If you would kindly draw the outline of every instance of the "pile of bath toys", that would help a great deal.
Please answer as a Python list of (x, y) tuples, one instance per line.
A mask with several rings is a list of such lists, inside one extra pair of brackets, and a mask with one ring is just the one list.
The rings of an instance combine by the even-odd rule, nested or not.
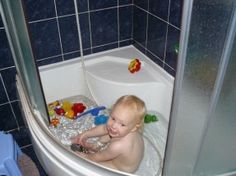
[(136, 58), (130, 61), (132, 62), (129, 63), (128, 70), (131, 72), (129, 73), (133, 73), (138, 72), (141, 68), (141, 63), (139, 59)]
[(95, 117), (94, 122), (95, 125), (105, 124), (107, 121), (108, 120), (108, 116), (104, 115), (99, 115), (99, 112), (106, 109), (106, 107), (104, 106), (100, 106), (89, 109), (84, 104), (80, 102), (72, 103), (68, 101), (57, 101), (50, 103), (48, 106), (48, 111), (50, 118), (50, 124), (55, 127), (57, 127), (60, 123), (60, 121), (58, 117), (64, 117), (73, 120), (77, 119), (87, 114), (90, 114)]
[(146, 114), (144, 118), (144, 122), (147, 123), (154, 122), (158, 121), (158, 119), (156, 115)]

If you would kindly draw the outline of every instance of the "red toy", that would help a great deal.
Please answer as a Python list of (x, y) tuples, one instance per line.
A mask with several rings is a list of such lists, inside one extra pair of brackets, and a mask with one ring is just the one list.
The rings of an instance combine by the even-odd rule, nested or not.
[(60, 108), (56, 108), (54, 109), (56, 113), (56, 114), (61, 115), (61, 116), (65, 114), (65, 113), (64, 109)]
[(72, 107), (73, 112), (74, 110), (74, 114), (76, 117), (79, 113), (83, 113), (86, 108), (83, 104), (84, 103), (74, 103)]
[(141, 66), (141, 61), (140, 63), (139, 59), (133, 59), (132, 61), (131, 59), (130, 65), (129, 63), (128, 69), (131, 73), (138, 72), (140, 70)]

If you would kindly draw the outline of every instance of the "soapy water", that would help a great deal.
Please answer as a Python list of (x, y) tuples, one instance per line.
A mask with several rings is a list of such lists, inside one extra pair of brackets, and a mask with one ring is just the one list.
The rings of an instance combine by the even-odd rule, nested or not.
[[(144, 157), (138, 169), (134, 174), (141, 175), (145, 175), (156, 176), (160, 175), (161, 171), (162, 171), (162, 167), (164, 152), (167, 131), (167, 124), (164, 119), (161, 115), (155, 112), (148, 112), (157, 115), (159, 120), (157, 122), (153, 122), (148, 124), (144, 124), (144, 131), (143, 133), (145, 149), (144, 153)], [(95, 126), (94, 122), (95, 118), (92, 114), (86, 114), (78, 118), (74, 119), (69, 119), (64, 116), (56, 115), (56, 114), (49, 118), (55, 118), (59, 119), (60, 123), (56, 126), (50, 124), (49, 128), (54, 137), (58, 139), (62, 144), (69, 148), (72, 144), (71, 142), (71, 138)], [(79, 102), (84, 104), (88, 108), (84, 111), (87, 111), (96, 107), (97, 107), (96, 103), (95, 103), (86, 97), (82, 95), (71, 97), (60, 100), (58, 102), (68, 101), (72, 103), (75, 103)], [(100, 111), (97, 115), (104, 115), (109, 116), (109, 109), (105, 109)], [(97, 143), (98, 138), (90, 138), (90, 142), (96, 145), (101, 145)]]

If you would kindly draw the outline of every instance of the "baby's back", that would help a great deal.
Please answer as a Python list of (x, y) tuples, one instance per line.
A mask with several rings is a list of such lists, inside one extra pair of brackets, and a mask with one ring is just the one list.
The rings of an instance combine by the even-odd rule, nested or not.
[(120, 142), (121, 142), (122, 149), (122, 154), (113, 161), (113, 162), (119, 170), (125, 171), (128, 172), (135, 172), (137, 169), (143, 157), (144, 151), (144, 144), (142, 136), (139, 132), (134, 132), (129, 134), (119, 141)]

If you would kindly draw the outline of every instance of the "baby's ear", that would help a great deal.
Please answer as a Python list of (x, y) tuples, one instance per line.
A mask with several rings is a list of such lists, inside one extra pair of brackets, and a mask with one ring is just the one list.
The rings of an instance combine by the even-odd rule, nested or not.
[(131, 131), (133, 132), (137, 130), (141, 127), (141, 124), (139, 123), (135, 125), (135, 126)]

